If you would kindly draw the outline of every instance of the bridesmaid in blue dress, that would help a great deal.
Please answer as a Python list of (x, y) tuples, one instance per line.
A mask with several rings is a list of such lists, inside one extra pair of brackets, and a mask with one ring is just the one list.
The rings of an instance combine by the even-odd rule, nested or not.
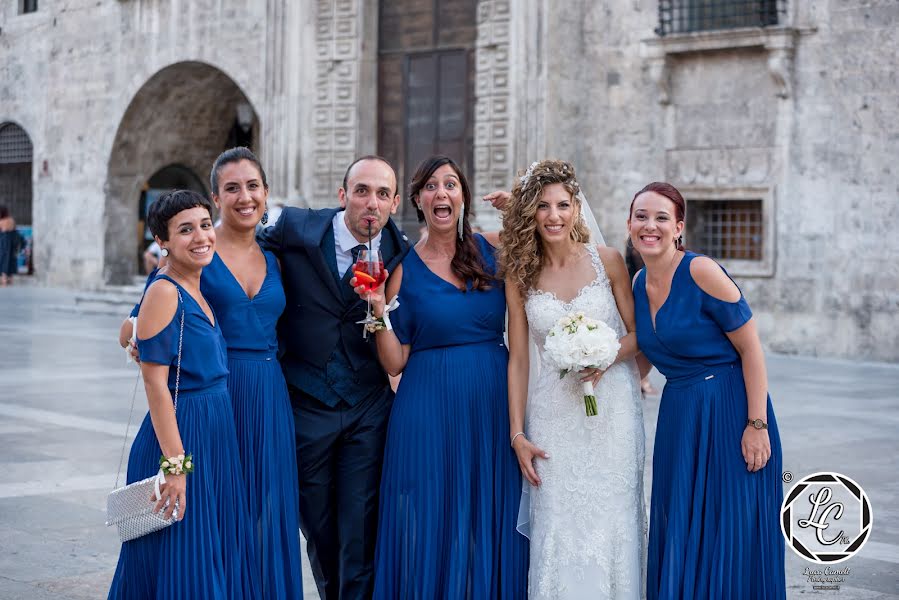
[(278, 342), (275, 327), (286, 303), (278, 262), (272, 253), (262, 251), (255, 239), (256, 225), (264, 219), (268, 188), (265, 172), (255, 155), (247, 148), (237, 147), (224, 152), (215, 160), (210, 180), (221, 222), (216, 229), (216, 250), (201, 279), (201, 290), (217, 314), (227, 347), (228, 387), (231, 398), (249, 509), (257, 536), (260, 588), (264, 598), (302, 598), (302, 574), (298, 516), (298, 491), (293, 417), (285, 380), (277, 358)]
[[(177, 502), (180, 508), (179, 520), (167, 528), (123, 543), (108, 598), (135, 599), (189, 598), (238, 599), (259, 597), (254, 531), (249, 516), (238, 454), (237, 438), (228, 391), (225, 346), (218, 320), (200, 292), (200, 272), (212, 260), (215, 244), (210, 201), (192, 191), (177, 191), (162, 195), (152, 206), (148, 219), (151, 231), (168, 255), (168, 263), (150, 284), (140, 310), (137, 333), (149, 410), (133, 442), (128, 461), (127, 483), (154, 476), (159, 469), (161, 456), (193, 455), (194, 469), (190, 475), (167, 475), (159, 507), (169, 500), (168, 517)], [(178, 386), (177, 408), (172, 403), (176, 382)], [(176, 372), (180, 347), (180, 376)]]
[(692, 598), (785, 599), (784, 544), (779, 528), (782, 459), (780, 439), (768, 391), (764, 357), (752, 314), (738, 287), (718, 264), (707, 257), (683, 250), (681, 240), (686, 205), (680, 193), (668, 183), (651, 183), (635, 195), (628, 221), (630, 238), (646, 264), (633, 281), (639, 350), (668, 378), (661, 399), (654, 450), (646, 597), (650, 600)]
[(257, 225), (267, 220), (268, 185), (264, 170), (255, 155), (246, 148), (239, 147), (222, 152), (213, 165), (210, 182), (221, 223), (216, 227), (217, 245), (212, 261), (203, 273), (201, 288), (218, 315), (227, 346), (229, 376), (228, 387), (231, 396), (250, 513), (258, 538), (260, 586), (263, 597), (274, 599), (301, 599), (303, 594), (298, 514), (299, 503), (293, 415), (284, 376), (277, 358), (278, 344), (276, 326), (286, 303), (278, 262), (273, 254), (262, 250), (255, 239)]
[[(412, 182), (411, 197), (429, 227), (427, 237), (416, 245), (390, 279), (385, 290), (390, 298), (398, 295), (399, 307), (388, 314), (391, 326), (375, 333), (380, 360), (390, 375), (402, 374), (390, 417), (381, 482), (374, 599), (514, 599), (527, 597), (527, 540), (515, 531), (521, 485), (517, 460), (508, 443), (507, 372), (508, 353), (503, 341), (505, 306), (503, 282), (494, 278), (497, 235), (474, 235), (465, 216), (472, 208), (468, 183), (456, 164), (446, 157), (433, 157), (421, 163)], [(374, 315), (380, 317), (384, 314), (384, 288), (372, 294)]]

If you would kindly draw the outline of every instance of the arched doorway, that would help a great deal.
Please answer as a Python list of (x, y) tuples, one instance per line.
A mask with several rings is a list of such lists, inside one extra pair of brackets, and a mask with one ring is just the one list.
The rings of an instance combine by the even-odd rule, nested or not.
[(208, 194), (205, 178), (217, 154), (234, 145), (256, 146), (259, 128), (257, 115), (245, 94), (229, 76), (213, 66), (198, 62), (182, 62), (166, 67), (151, 77), (132, 99), (118, 128), (110, 157), (106, 187), (105, 222), (104, 279), (111, 283), (126, 283), (138, 272), (138, 257), (145, 246), (145, 234), (141, 209), (147, 190), (186, 187)]
[(13, 122), (2, 122), (0, 126), (0, 204), (7, 206), (20, 232), (27, 242), (19, 258), (19, 273), (33, 273), (32, 252), (33, 189), (32, 180), (33, 146), (29, 136), (23, 128)]

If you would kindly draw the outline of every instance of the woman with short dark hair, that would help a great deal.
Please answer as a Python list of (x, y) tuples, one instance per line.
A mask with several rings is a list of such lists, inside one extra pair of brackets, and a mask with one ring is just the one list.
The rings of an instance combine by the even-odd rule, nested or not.
[(108, 598), (229, 598), (238, 599), (259, 597), (255, 537), (248, 511), (231, 403), (227, 387), (228, 370), (225, 343), (215, 314), (200, 291), (201, 272), (212, 260), (216, 241), (209, 200), (194, 192), (181, 190), (164, 194), (151, 206), (147, 224), (168, 259), (146, 291), (138, 313), (137, 338), (149, 409), (129, 453), (127, 480), (130, 484), (153, 476), (162, 468), (167, 470), (156, 509), (169, 517), (177, 513), (177, 522), (165, 528), (123, 543)]

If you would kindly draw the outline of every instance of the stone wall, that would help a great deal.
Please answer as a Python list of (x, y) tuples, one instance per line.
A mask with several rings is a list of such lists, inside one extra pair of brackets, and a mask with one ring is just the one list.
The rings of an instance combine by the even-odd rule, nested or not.
[[(765, 233), (763, 261), (728, 265), (753, 306), (765, 345), (774, 351), (899, 361), (899, 279), (897, 224), (899, 193), (894, 172), (899, 149), (899, 90), (895, 57), (899, 51), (899, 4), (891, 0), (793, 0), (778, 27), (656, 37), (658, 0), (599, 1), (483, 0), (478, 1), (475, 82), (474, 193), (509, 184), (531, 161), (551, 156), (571, 160), (609, 243), (623, 249), (628, 204), (635, 191), (651, 180), (669, 179), (684, 190), (692, 203), (721, 197), (762, 199)], [(16, 2), (0, 3), (0, 121), (16, 121), (34, 143), (34, 223), (37, 273), (49, 283), (90, 286), (127, 277), (135, 268), (130, 256), (137, 223), (137, 195), (142, 182), (164, 165), (182, 161), (204, 179), (235, 105), (246, 102), (253, 108), (255, 140), (269, 172), (273, 199), (311, 206), (333, 206), (343, 170), (354, 156), (377, 150), (377, 3), (364, 0), (127, 0), (41, 0), (38, 13), (18, 16)], [(496, 214), (484, 209), (477, 215), (483, 227), (497, 227)], [(190, 145), (200, 149), (188, 157), (179, 150)]]
[[(565, 11), (548, 12), (542, 2), (527, 2), (528, 15), (518, 15), (521, 30), (539, 30), (528, 55), (540, 65), (517, 63), (516, 68), (543, 84), (539, 94), (520, 87), (527, 114), (518, 114), (519, 168), (542, 156), (564, 157), (574, 162), (609, 243), (623, 249), (627, 211), (633, 193), (649, 181), (666, 179), (684, 189), (687, 200), (750, 194), (764, 198), (767, 230), (765, 259), (758, 265), (738, 265), (732, 269), (755, 311), (764, 344), (774, 351), (899, 361), (899, 267), (891, 258), (899, 249), (899, 240), (890, 234), (899, 221), (899, 191), (893, 171), (899, 154), (897, 66), (899, 7), (895, 2), (822, 0), (790, 4), (786, 22), (779, 28), (677, 36), (661, 41), (652, 32), (657, 23), (656, 2), (648, 0), (629, 2), (575, 2)], [(536, 132), (533, 121), (543, 122)]]
[[(283, 30), (290, 27), (290, 39), (309, 28), (306, 3), (181, 0), (85, 1), (41, 0), (37, 13), (17, 15), (16, 3), (2, 3), (0, 23), (0, 121), (13, 120), (27, 130), (34, 144), (34, 226), (36, 270), (47, 283), (92, 287), (106, 280), (121, 281), (136, 270), (133, 252), (140, 184), (162, 167), (189, 153), (192, 160), (181, 159), (205, 180), (212, 159), (223, 147), (233, 114), (223, 114), (220, 107), (245, 100), (252, 106), (257, 120), (254, 127), (267, 133), (261, 148), (262, 159), (277, 160), (273, 189), (277, 198), (299, 197), (302, 175), (296, 165), (313, 150), (301, 144), (303, 80), (311, 76), (300, 52), (292, 62), (279, 60), (283, 51), (299, 45), (286, 39)], [(177, 70), (150, 91), (144, 85), (169, 66), (189, 63), (203, 68)], [(274, 135), (270, 115), (278, 118), (282, 136)], [(130, 106), (141, 114), (132, 115), (120, 129)], [(198, 152), (186, 152), (189, 145), (200, 147)]]

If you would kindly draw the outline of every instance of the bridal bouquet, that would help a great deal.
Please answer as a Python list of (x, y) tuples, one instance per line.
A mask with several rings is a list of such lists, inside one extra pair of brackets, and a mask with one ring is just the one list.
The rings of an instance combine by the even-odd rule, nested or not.
[[(577, 372), (587, 368), (596, 368), (602, 370), (609, 368), (614, 361), (620, 348), (620, 343), (616, 332), (604, 322), (591, 319), (580, 312), (570, 313), (563, 317), (549, 330), (544, 347), (544, 354), (547, 360), (560, 370), (560, 379), (573, 370)], [(592, 381), (585, 381), (582, 385), (587, 416), (595, 416), (597, 412), (597, 405)]]

